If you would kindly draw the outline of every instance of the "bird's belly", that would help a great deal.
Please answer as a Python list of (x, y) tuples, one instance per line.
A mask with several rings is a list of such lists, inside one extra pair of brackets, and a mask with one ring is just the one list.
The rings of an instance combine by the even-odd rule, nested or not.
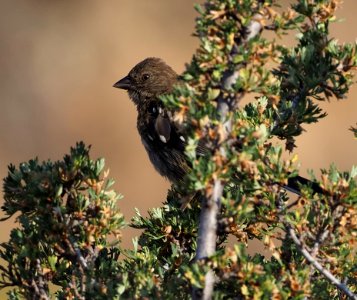
[(174, 149), (167, 149), (166, 145), (161, 148), (155, 147), (152, 145), (152, 141), (142, 137), (142, 142), (148, 154), (150, 160), (153, 165), (158, 172), (163, 176), (169, 179), (171, 182), (176, 183), (182, 180), (187, 171), (187, 164), (184, 155), (180, 152)]

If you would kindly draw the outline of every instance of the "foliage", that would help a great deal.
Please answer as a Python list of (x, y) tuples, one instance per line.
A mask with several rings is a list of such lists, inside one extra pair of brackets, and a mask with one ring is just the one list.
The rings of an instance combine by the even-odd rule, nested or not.
[[(19, 165), (19, 169), (10, 164), (8, 176), (4, 180), (5, 203), (2, 208), (9, 217), (18, 212), (17, 220), (20, 226), (12, 230), (9, 242), (1, 244), (0, 256), (6, 263), (1, 265), (2, 286), (15, 286), (19, 287), (9, 293), (10, 298), (16, 299), (18, 294), (30, 299), (34, 295), (39, 299), (45, 299), (49, 293), (49, 281), (59, 287), (58, 299), (85, 298), (106, 298), (107, 293), (114, 293), (118, 287), (113, 275), (117, 276), (119, 265), (118, 259), (120, 251), (115, 245), (120, 239), (120, 230), (124, 225), (124, 219), (116, 207), (116, 203), (120, 196), (110, 189), (114, 182), (107, 179), (107, 172), (102, 175), (104, 159), (93, 161), (89, 158), (89, 148), (80, 142), (62, 161), (39, 163), (37, 159)], [(113, 235), (115, 244), (108, 242), (108, 235)]]
[[(297, 0), (288, 10), (281, 12), (273, 0), (207, 0), (203, 6), (195, 6), (200, 15), (196, 23), (196, 32), (201, 44), (182, 76), (183, 83), (161, 100), (175, 112), (175, 120), (186, 132), (188, 143), (186, 154), (193, 168), (182, 187), (173, 187), (163, 207), (150, 210), (148, 217), (142, 217), (138, 211), (130, 226), (144, 230), (139, 239), (134, 241), (134, 250), (121, 250), (119, 232), (125, 222), (115, 205), (119, 195), (109, 189), (113, 181), (107, 179), (103, 160), (92, 161), (89, 157), (89, 149), (80, 142), (63, 161), (52, 163), (33, 160), (16, 168), (11, 165), (4, 182), (5, 202), (3, 209), (9, 217), (16, 213), (20, 227), (12, 231), (9, 242), (1, 244), (0, 256), (5, 262), (1, 268), (3, 286), (16, 286), (9, 294), (9, 298), (49, 298), (49, 282), (57, 286), (56, 296), (60, 299), (174, 299), (189, 299), (192, 288), (203, 288), (206, 271), (214, 269), (216, 277), (213, 298), (218, 299), (346, 299), (345, 288), (352, 293), (357, 293), (357, 269), (356, 252), (357, 230), (357, 204), (356, 167), (349, 172), (340, 172), (334, 166), (322, 171), (318, 181), (312, 174), (312, 181), (318, 184), (323, 192), (316, 192), (309, 184), (301, 186), (301, 195), (296, 199), (289, 197), (282, 187), (299, 172), (296, 155), (283, 161), (281, 147), (273, 142), (274, 137), (284, 140), (287, 150), (294, 151), (295, 137), (303, 133), (303, 124), (314, 123), (327, 115), (319, 106), (319, 101), (344, 98), (352, 82), (352, 70), (357, 66), (356, 45), (340, 45), (328, 35), (339, 0)], [(217, 178), (224, 184), (217, 236), (217, 251), (212, 257), (194, 262), (197, 245), (197, 230), (201, 205), (200, 198), (212, 195)], [(251, 257), (246, 251), (248, 240), (259, 239), (271, 253), (271, 258), (257, 254)], [(289, 48), (279, 43), (280, 36), (296, 33), (296, 46)], [(259, 95), (255, 101), (243, 107), (238, 107), (239, 101), (247, 92)], [(196, 155), (196, 148), (203, 138), (210, 150), (204, 157)], [(269, 40), (264, 37), (264, 31), (274, 31), (277, 39)], [(188, 207), (181, 209), (182, 197), (192, 197)], [(227, 247), (228, 236), (235, 236), (235, 246)], [(325, 271), (342, 285), (330, 280)], [(226, 112), (222, 115), (222, 104), (226, 104)], [(109, 241), (109, 235), (113, 235), (115, 243)]]

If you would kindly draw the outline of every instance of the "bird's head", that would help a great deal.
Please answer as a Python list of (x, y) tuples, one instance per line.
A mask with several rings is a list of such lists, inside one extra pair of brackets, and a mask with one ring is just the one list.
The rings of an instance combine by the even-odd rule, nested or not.
[(114, 84), (114, 87), (127, 90), (130, 97), (136, 105), (147, 99), (152, 99), (164, 94), (171, 92), (174, 84), (177, 82), (178, 76), (175, 71), (162, 60), (158, 58), (147, 58), (135, 66), (129, 73), (129, 74)]

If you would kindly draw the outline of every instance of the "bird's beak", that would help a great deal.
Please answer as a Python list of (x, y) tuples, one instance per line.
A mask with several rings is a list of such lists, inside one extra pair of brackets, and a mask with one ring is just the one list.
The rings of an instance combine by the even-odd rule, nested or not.
[(129, 77), (130, 76), (127, 76), (123, 78), (114, 84), (113, 87), (115, 87), (121, 89), (127, 90), (130, 89), (131, 85), (131, 81)]

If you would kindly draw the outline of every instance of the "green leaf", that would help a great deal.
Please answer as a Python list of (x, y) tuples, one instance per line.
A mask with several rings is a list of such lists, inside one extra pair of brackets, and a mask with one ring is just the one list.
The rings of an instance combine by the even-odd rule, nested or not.
[(56, 264), (58, 260), (58, 257), (53, 255), (47, 257), (49, 265), (52, 271), (56, 271)]

